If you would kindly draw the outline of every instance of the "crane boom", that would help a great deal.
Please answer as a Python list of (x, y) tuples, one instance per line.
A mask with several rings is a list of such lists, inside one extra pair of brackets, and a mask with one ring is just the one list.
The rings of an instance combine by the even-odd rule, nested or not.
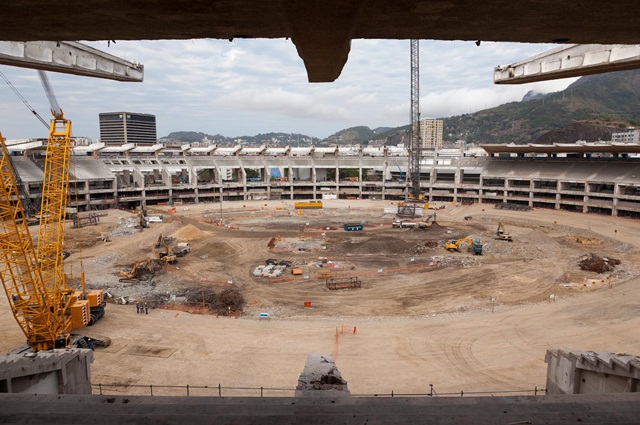
[(65, 214), (68, 201), (69, 169), (71, 143), (70, 140), (71, 122), (67, 120), (60, 114), (59, 118), (54, 118), (51, 122), (44, 167), (40, 225), (38, 235), (38, 244), (36, 253), (44, 284), (49, 288), (56, 290), (66, 287), (63, 265), (62, 251), (64, 246), (64, 236)]
[(51, 111), (56, 119), (60, 118), (61, 120), (63, 117), (63, 113), (56, 99), (55, 94), (51, 85), (49, 82), (47, 75), (43, 70), (37, 70), (38, 74), (51, 107)]

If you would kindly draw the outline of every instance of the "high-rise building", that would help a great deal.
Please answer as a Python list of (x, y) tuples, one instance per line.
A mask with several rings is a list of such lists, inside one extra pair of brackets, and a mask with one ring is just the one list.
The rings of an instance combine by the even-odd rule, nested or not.
[(119, 145), (127, 143), (132, 143), (145, 145), (157, 143), (156, 115), (124, 112), (99, 113), (100, 137), (102, 142), (108, 145)]
[(420, 120), (420, 135), (423, 149), (439, 150), (442, 146), (443, 138), (443, 120), (428, 118)]

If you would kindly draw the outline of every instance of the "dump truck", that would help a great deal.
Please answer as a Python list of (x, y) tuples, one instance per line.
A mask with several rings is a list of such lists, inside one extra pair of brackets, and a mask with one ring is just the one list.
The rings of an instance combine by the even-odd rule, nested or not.
[(411, 222), (399, 220), (397, 220), (392, 223), (392, 227), (397, 228), (414, 228), (418, 225), (417, 224), (416, 222)]
[(173, 252), (177, 257), (181, 257), (185, 255), (190, 252), (190, 244), (186, 242), (180, 242), (182, 243), (178, 243), (176, 248), (174, 250), (173, 248)]

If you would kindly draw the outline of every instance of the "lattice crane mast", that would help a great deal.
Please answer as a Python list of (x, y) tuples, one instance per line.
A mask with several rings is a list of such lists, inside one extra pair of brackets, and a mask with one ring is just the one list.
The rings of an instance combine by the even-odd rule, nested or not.
[(40, 77), (51, 106), (53, 117), (50, 127), (45, 159), (42, 190), (42, 198), (40, 212), (41, 216), (36, 254), (45, 285), (56, 290), (66, 287), (63, 265), (62, 252), (64, 248), (64, 228), (68, 195), (70, 160), (71, 144), (71, 122), (65, 118), (63, 113), (58, 104), (46, 74), (42, 71), (38, 71)]
[[(43, 180), (41, 214), (37, 249), (33, 244), (6, 146), (0, 135), (2, 155), (0, 165), (0, 277), (14, 316), (27, 338), (27, 343), (35, 351), (66, 347), (77, 341), (82, 347), (82, 337), (72, 340), (71, 333), (72, 329), (86, 326), (104, 314), (104, 303), (101, 291), (92, 291), (92, 302), (82, 294), (66, 287), (63, 258), (65, 215), (68, 199), (71, 141), (71, 122), (63, 117), (45, 73), (39, 71), (42, 82), (52, 107), (53, 118), (51, 122), (46, 152)], [(92, 314), (92, 304), (97, 304), (96, 316)]]
[(420, 129), (420, 106), (419, 83), (419, 40), (413, 38), (411, 41), (411, 135), (409, 155), (409, 165), (411, 186), (410, 195), (415, 200), (421, 199), (420, 176), (421, 153), (422, 147)]
[(27, 338), (27, 343), (36, 351), (68, 346), (72, 327), (71, 314), (76, 300), (73, 295), (74, 291), (50, 286), (45, 283), (29, 230), (4, 140), (0, 135), (2, 154), (0, 163), (0, 277), (14, 316)]

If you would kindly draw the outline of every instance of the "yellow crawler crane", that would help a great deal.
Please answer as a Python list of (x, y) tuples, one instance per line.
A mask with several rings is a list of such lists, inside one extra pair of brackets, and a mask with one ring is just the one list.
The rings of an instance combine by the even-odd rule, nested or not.
[[(0, 134), (0, 141), (2, 157), (0, 163), (0, 277), (14, 316), (27, 338), (28, 345), (35, 351), (67, 347), (73, 344), (83, 347), (88, 347), (87, 339), (78, 335), (72, 336), (71, 331), (91, 324), (103, 316), (105, 304), (102, 291), (84, 292), (84, 275), (82, 293), (67, 288), (63, 262), (64, 230), (68, 194), (71, 148), (71, 122), (65, 118), (56, 101), (45, 74), (39, 71), (46, 92), (52, 106), (53, 119), (50, 124), (43, 178), (42, 198), (37, 249), (33, 245), (7, 148)], [(96, 341), (103, 345), (108, 345), (107, 341)]]
[(53, 261), (47, 261), (48, 267), (45, 280), (42, 264), (38, 261), (9, 159), (9, 154), (0, 134), (0, 143), (2, 150), (0, 164), (0, 277), (14, 316), (27, 338), (27, 344), (36, 351), (67, 347), (70, 343), (72, 324), (72, 315), (80, 316), (88, 314), (88, 306), (77, 302), (74, 291), (66, 288), (63, 279), (61, 285), (56, 282), (57, 274), (50, 266)]

